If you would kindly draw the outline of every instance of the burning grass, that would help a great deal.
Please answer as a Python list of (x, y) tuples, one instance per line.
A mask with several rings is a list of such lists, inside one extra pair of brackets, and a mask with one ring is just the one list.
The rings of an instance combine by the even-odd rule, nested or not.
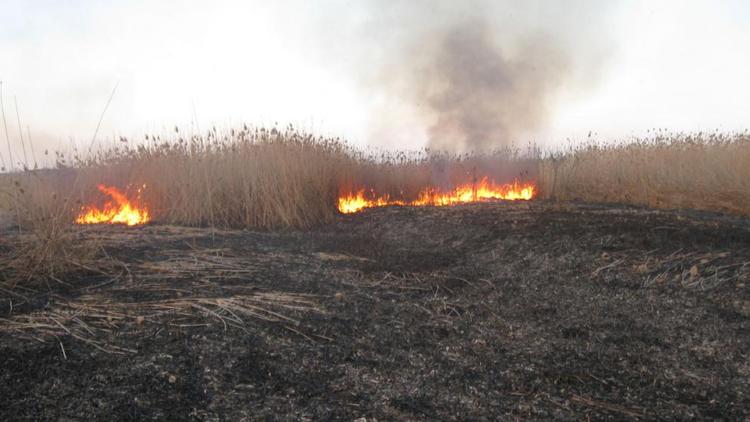
[(338, 198), (338, 210), (343, 213), (354, 213), (366, 208), (398, 205), (403, 206), (447, 206), (487, 200), (532, 200), (536, 189), (535, 184), (530, 182), (522, 184), (518, 182), (503, 184), (496, 184), (485, 177), (481, 181), (468, 184), (461, 185), (448, 192), (443, 192), (434, 188), (428, 188), (421, 192), (416, 200), (408, 201), (396, 199), (392, 201), (388, 195), (376, 197), (374, 192), (367, 192), (363, 189), (355, 194), (343, 195)]
[(120, 146), (105, 150), (77, 166), (83, 197), (89, 201), (95, 187), (101, 183), (111, 186), (134, 186), (139, 188), (125, 193), (129, 198), (146, 206), (151, 217), (157, 221), (191, 226), (246, 227), (269, 229), (288, 227), (305, 227), (331, 220), (337, 211), (328, 205), (333, 202), (339, 169), (346, 166), (348, 158), (344, 152), (345, 146), (332, 140), (311, 137), (288, 128), (285, 132), (274, 130), (240, 130), (221, 135), (213, 130), (204, 137), (182, 137), (178, 131), (174, 140), (162, 141), (160, 137), (147, 137), (146, 144), (131, 146), (124, 138)]
[(6, 193), (7, 217), (21, 227), (34, 227), (49, 219), (60, 222), (141, 224), (150, 221), (192, 226), (233, 227), (268, 229), (305, 228), (331, 221), (339, 213), (355, 212), (368, 207), (394, 205), (408, 206), (447, 205), (494, 199), (578, 199), (591, 202), (615, 202), (665, 208), (694, 208), (746, 214), (750, 211), (750, 176), (747, 164), (750, 160), (750, 138), (745, 134), (656, 135), (648, 139), (608, 146), (592, 143), (564, 154), (550, 155), (538, 150), (504, 150), (486, 154), (455, 155), (429, 152), (361, 152), (336, 139), (314, 137), (289, 127), (282, 130), (244, 128), (221, 133), (214, 129), (203, 136), (182, 134), (177, 128), (171, 137), (146, 136), (142, 143), (125, 139), (88, 157), (57, 155), (59, 170), (29, 171), (9, 175)]
[(303, 228), (331, 221), (339, 213), (351, 208), (340, 203), (348, 197), (359, 197), (380, 205), (448, 205), (488, 199), (531, 199), (535, 193), (534, 177), (537, 158), (509, 150), (483, 155), (453, 155), (422, 152), (376, 154), (359, 151), (336, 139), (317, 138), (289, 127), (283, 130), (245, 129), (223, 133), (213, 130), (205, 136), (183, 136), (176, 128), (174, 137), (164, 141), (160, 136), (146, 136), (143, 143), (132, 144), (126, 139), (89, 157), (57, 155), (58, 165), (65, 177), (59, 178), (51, 171), (28, 171), (11, 175), (15, 188), (10, 196), (11, 216), (16, 215), (19, 225), (34, 225), (27, 217), (26, 208), (35, 206), (40, 193), (46, 202), (51, 198), (63, 198), (67, 203), (56, 205), (69, 221), (84, 224), (104, 223), (141, 224), (152, 221), (192, 226), (235, 227), (268, 229)]
[[(85, 206), (75, 220), (76, 224), (100, 224), (104, 223), (117, 224), (124, 224), (130, 226), (149, 223), (150, 219), (149, 211), (146, 207), (137, 203), (142, 201), (132, 201), (124, 194), (114, 187), (110, 187), (100, 184), (97, 187), (102, 193), (112, 198), (112, 201), (107, 201), (104, 206), (100, 208), (93, 206)], [(146, 185), (144, 185), (137, 189), (138, 197)]]
[(336, 139), (315, 137), (290, 127), (282, 129), (246, 128), (223, 132), (213, 129), (204, 135), (185, 135), (176, 128), (172, 136), (146, 136), (142, 143), (124, 139), (89, 156), (56, 154), (58, 170), (29, 170), (4, 175), (0, 182), (5, 222), (18, 227), (23, 234), (16, 243), (5, 242), (6, 254), (0, 276), (4, 285), (16, 285), (22, 281), (64, 282), (64, 275), (94, 259), (96, 245), (83, 246), (75, 243), (77, 223), (116, 223), (136, 225), (151, 221), (188, 226), (233, 227), (270, 230), (307, 228), (332, 221), (340, 213), (356, 212), (369, 207), (394, 205), (403, 206), (449, 205), (475, 201), (505, 199), (548, 199), (622, 203), (664, 208), (692, 208), (748, 215), (750, 208), (750, 137), (746, 133), (675, 135), (658, 133), (650, 138), (622, 144), (603, 145), (591, 143), (582, 148), (554, 156), (538, 150), (504, 150), (491, 153), (455, 155), (431, 152), (362, 152)]

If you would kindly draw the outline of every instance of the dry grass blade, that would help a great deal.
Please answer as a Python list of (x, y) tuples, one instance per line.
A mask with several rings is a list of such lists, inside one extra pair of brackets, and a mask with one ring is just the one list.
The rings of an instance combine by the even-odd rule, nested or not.
[[(290, 329), (289, 324), (296, 326), (300, 324), (300, 320), (289, 315), (313, 312), (320, 313), (324, 311), (311, 296), (278, 292), (255, 292), (251, 294), (239, 294), (229, 297), (209, 297), (205, 296), (140, 302), (120, 302), (98, 295), (83, 295), (72, 302), (55, 296), (54, 305), (47, 309), (0, 320), (0, 332), (16, 333), (36, 338), (57, 338), (69, 336), (107, 352), (123, 352), (124, 349), (105, 344), (100, 339), (105, 334), (118, 329), (127, 324), (136, 324), (166, 322), (178, 317), (184, 317), (196, 321), (201, 319), (210, 318), (219, 320), (225, 329), (230, 325), (243, 329), (249, 320), (281, 324)], [(195, 321), (191, 326), (204, 325)]]

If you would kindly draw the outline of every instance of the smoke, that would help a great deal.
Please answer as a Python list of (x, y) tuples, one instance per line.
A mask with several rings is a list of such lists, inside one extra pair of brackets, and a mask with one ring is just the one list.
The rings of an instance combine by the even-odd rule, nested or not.
[(511, 145), (523, 131), (536, 129), (546, 121), (549, 114), (549, 103), (567, 76), (567, 57), (548, 37), (537, 37), (526, 41), (514, 58), (500, 48), (486, 22), (473, 21), (455, 25), (439, 35), (437, 47), (427, 53), (427, 61), (419, 71), (413, 73), (411, 101), (425, 105), (426, 116), (431, 123), (428, 130), (430, 148), (444, 150), (487, 150), (495, 147)]
[(372, 137), (398, 135), (382, 127), (405, 127), (403, 120), (410, 118), (420, 123), (428, 148), (455, 152), (484, 151), (513, 146), (546, 127), (554, 113), (556, 102), (563, 91), (587, 91), (595, 87), (604, 66), (608, 46), (598, 30), (604, 19), (606, 8), (597, 2), (499, 1), (415, 1), (384, 8), (384, 3), (373, 1), (366, 13), (371, 16), (361, 31), (365, 38), (375, 40), (359, 63), (376, 69), (364, 85), (372, 92), (387, 99), (382, 102)]

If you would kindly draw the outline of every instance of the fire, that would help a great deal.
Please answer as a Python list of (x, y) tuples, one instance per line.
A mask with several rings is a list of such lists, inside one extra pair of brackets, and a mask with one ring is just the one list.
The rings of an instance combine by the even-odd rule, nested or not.
[(517, 182), (506, 184), (496, 184), (484, 178), (479, 182), (474, 184), (470, 183), (459, 186), (450, 192), (444, 193), (432, 188), (428, 188), (422, 191), (416, 200), (411, 201), (391, 200), (388, 195), (369, 199), (365, 196), (365, 191), (361, 190), (355, 194), (345, 195), (338, 199), (338, 210), (343, 213), (352, 213), (357, 212), (365, 208), (395, 205), (424, 206), (444, 206), (488, 200), (531, 200), (535, 194), (535, 183), (521, 183)]
[[(94, 206), (89, 206), (83, 207), (81, 212), (75, 221), (79, 224), (99, 224), (103, 223), (116, 224), (125, 224), (129, 226), (144, 224), (150, 221), (150, 217), (148, 209), (141, 207), (140, 209), (115, 187), (110, 187), (100, 184), (97, 187), (101, 192), (111, 197), (113, 201), (107, 201), (101, 209)], [(141, 188), (136, 191), (140, 194)]]

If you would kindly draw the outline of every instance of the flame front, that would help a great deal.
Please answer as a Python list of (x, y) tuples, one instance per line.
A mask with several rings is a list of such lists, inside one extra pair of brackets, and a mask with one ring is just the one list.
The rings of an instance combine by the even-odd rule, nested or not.
[(361, 190), (355, 194), (345, 195), (338, 199), (338, 210), (343, 213), (352, 213), (357, 212), (365, 208), (395, 205), (422, 206), (446, 206), (488, 200), (531, 200), (535, 194), (535, 185), (531, 183), (525, 183), (521, 184), (517, 181), (509, 184), (495, 184), (485, 178), (475, 184), (464, 184), (447, 193), (443, 193), (434, 188), (428, 188), (422, 191), (416, 200), (411, 201), (391, 200), (387, 195), (371, 199), (366, 198), (365, 191)]
[[(107, 201), (101, 209), (94, 206), (85, 206), (75, 221), (79, 224), (99, 224), (103, 223), (116, 224), (125, 224), (129, 226), (144, 224), (150, 221), (149, 211), (145, 208), (139, 208), (132, 203), (126, 196), (114, 187), (110, 187), (100, 184), (97, 187), (101, 192), (111, 197), (113, 201)], [(138, 193), (142, 191), (139, 188)]]

